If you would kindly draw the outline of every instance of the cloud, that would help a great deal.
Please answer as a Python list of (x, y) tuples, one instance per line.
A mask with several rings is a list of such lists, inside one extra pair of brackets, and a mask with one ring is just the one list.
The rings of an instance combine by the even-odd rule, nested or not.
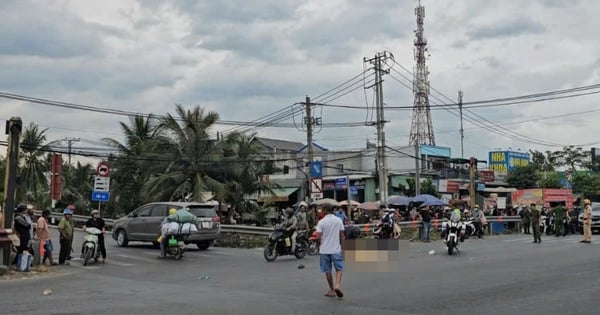
[(515, 37), (522, 35), (534, 34), (532, 35), (542, 34), (546, 31), (545, 27), (541, 24), (529, 18), (523, 17), (512, 20), (500, 20), (495, 22), (466, 32), (466, 35), (472, 40), (494, 39), (498, 38)]

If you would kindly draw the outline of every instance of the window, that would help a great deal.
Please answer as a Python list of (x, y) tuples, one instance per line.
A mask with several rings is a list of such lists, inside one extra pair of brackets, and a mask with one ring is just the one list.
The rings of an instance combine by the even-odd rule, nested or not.
[(164, 204), (155, 204), (154, 206), (153, 204), (151, 215), (153, 217), (163, 217), (167, 216), (168, 212), (168, 205)]
[(148, 217), (151, 215), (152, 205), (147, 205), (140, 208), (136, 211), (134, 212), (134, 216), (141, 217)]
[(343, 173), (344, 171), (344, 164), (337, 164), (337, 168), (336, 166), (338, 173)]
[(192, 205), (188, 206), (188, 211), (198, 217), (212, 217), (210, 218), (217, 216), (217, 214), (214, 206), (198, 205)]

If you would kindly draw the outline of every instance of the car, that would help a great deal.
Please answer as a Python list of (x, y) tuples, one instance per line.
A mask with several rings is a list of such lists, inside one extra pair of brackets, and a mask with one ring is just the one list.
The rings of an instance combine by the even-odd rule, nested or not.
[(184, 240), (185, 244), (196, 244), (199, 249), (204, 250), (208, 249), (220, 235), (221, 230), (220, 219), (216, 211), (216, 206), (212, 204), (192, 202), (155, 202), (144, 204), (127, 215), (115, 221), (112, 228), (112, 237), (120, 247), (126, 247), (130, 241), (151, 242), (157, 247), (161, 244), (157, 243), (157, 239), (161, 233), (160, 227), (162, 222), (168, 215), (169, 209), (174, 208), (178, 209), (183, 208), (195, 215), (198, 219), (197, 227), (198, 232), (185, 236)]
[[(592, 205), (592, 224), (591, 222), (592, 233), (598, 231), (596, 232), (600, 232), (600, 203), (597, 203)], [(579, 229), (581, 234), (583, 234), (583, 220), (584, 210), (582, 209), (578, 217)]]

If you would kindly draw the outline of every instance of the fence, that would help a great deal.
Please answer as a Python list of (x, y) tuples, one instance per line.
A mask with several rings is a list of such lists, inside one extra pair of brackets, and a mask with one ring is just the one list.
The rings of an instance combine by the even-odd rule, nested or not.
[[(261, 227), (242, 225), (229, 225), (221, 224), (221, 232), (254, 235), (267, 235), (274, 230), (273, 228), (267, 227)], [(488, 233), (502, 232), (494, 225), (502, 224), (502, 230), (504, 229), (503, 224), (508, 223), (515, 223), (515, 227), (519, 230), (522, 224), (522, 220), (520, 216), (489, 216), (491, 217), (486, 217)], [(403, 221), (397, 223), (402, 228), (421, 229), (423, 226), (422, 221)], [(370, 235), (376, 227), (376, 224), (358, 224), (354, 226), (358, 226), (364, 234)], [(73, 219), (75, 223), (81, 225), (87, 221), (90, 217), (89, 216), (73, 215)], [(436, 230), (444, 222), (449, 221), (446, 219), (435, 219), (431, 221), (432, 225), (432, 230)], [(64, 216), (60, 213), (51, 213), (51, 218), (55, 220), (54, 225)], [(111, 219), (104, 219), (108, 229), (112, 227), (115, 221)], [(41, 216), (41, 211), (35, 211), (36, 216)]]

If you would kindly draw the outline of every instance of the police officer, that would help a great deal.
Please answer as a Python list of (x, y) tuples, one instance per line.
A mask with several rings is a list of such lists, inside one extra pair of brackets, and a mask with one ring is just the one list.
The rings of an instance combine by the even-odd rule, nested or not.
[(566, 203), (562, 202), (558, 202), (554, 208), (553, 211), (554, 215), (555, 235), (557, 237), (561, 236), (565, 236), (564, 233), (564, 225), (563, 221), (566, 209), (562, 206)]
[(526, 205), (525, 205), (522, 210), (521, 215), (523, 222), (524, 230), (524, 234), (531, 234), (530, 229), (531, 219), (531, 215), (530, 211)]
[(540, 222), (541, 213), (540, 212), (537, 208), (535, 203), (532, 203), (530, 206), (531, 228), (532, 226), (534, 239), (533, 243), (541, 243)]
[(583, 222), (584, 240), (583, 240), (579, 242), (586, 243), (591, 243), (591, 239), (592, 233), (591, 234), (592, 213), (591, 202), (588, 198), (584, 200), (585, 206), (584, 211)]

